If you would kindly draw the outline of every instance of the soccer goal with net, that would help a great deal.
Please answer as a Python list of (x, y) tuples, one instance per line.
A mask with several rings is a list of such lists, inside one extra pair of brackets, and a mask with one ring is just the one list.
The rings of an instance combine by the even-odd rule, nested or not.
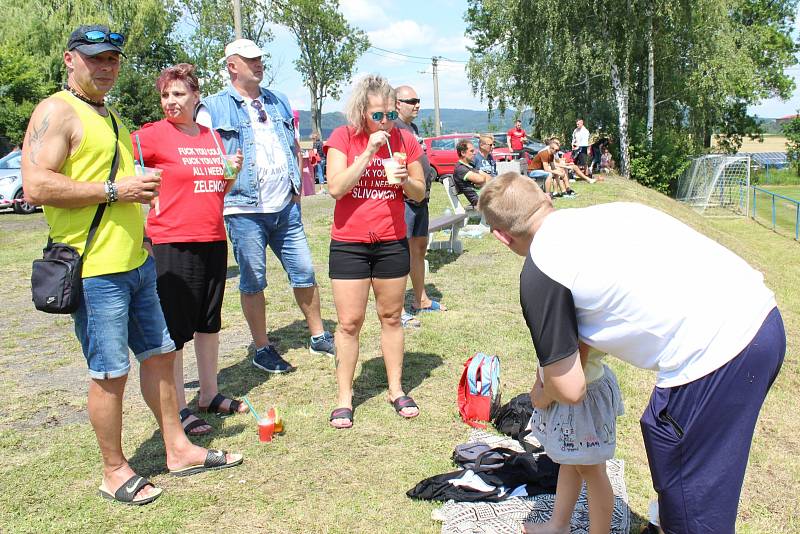
[(749, 212), (750, 164), (750, 155), (732, 155), (710, 154), (695, 158), (679, 180), (677, 190), (677, 199), (688, 204), (701, 213), (707, 216), (747, 216)]

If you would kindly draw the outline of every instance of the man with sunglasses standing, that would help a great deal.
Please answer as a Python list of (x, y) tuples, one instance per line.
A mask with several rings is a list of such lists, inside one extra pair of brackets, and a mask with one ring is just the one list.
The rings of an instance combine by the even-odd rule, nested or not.
[[(410, 256), (410, 275), (414, 296), (414, 301), (410, 311), (412, 315), (422, 312), (431, 312), (446, 311), (445, 307), (439, 302), (430, 298), (425, 292), (425, 257), (428, 245), (429, 205), (431, 185), (436, 175), (435, 171), (431, 166), (424, 150), (418, 161), (421, 163), (426, 183), (426, 190), (424, 199), (418, 202), (406, 197), (405, 202), (405, 217)], [(399, 120), (395, 122), (395, 127), (410, 131), (424, 148), (417, 126), (413, 121), (419, 114), (421, 100), (414, 89), (409, 86), (405, 85), (396, 88), (396, 104)], [(404, 310), (401, 318), (404, 326), (420, 326), (418, 322)]]
[(266, 247), (270, 247), (286, 271), (297, 303), (304, 315), (310, 332), (310, 351), (314, 354), (335, 356), (333, 336), (323, 328), (320, 309), (320, 300), (310, 250), (301, 220), (300, 197), (302, 158), (295, 136), (292, 110), (285, 95), (260, 86), (264, 72), (263, 51), (251, 40), (237, 39), (225, 47), (225, 60), (231, 84), (218, 93), (204, 98), (197, 115), (197, 123), (217, 130), (228, 153), (234, 153), (240, 149), (244, 156), (243, 167), (225, 200), (224, 218), (236, 260), (240, 268), (240, 302), (255, 345), (254, 366), (270, 373), (284, 373), (293, 371), (294, 367), (281, 357), (267, 334), (264, 290), (267, 286), (266, 271)]
[[(157, 196), (161, 178), (153, 174), (135, 176), (130, 135), (120, 118), (105, 105), (105, 97), (118, 79), (124, 37), (102, 25), (81, 26), (70, 35), (64, 57), (68, 78), (66, 88), (42, 101), (33, 112), (25, 138), (22, 165), (25, 192), (30, 202), (43, 205), (52, 240), (72, 246), (83, 254), (81, 306), (71, 316), (89, 368), (88, 412), (102, 455), (104, 473), (99, 495), (124, 504), (144, 505), (157, 499), (162, 491), (132, 470), (121, 448), (122, 402), (129, 369), (129, 347), (140, 364), (141, 392), (157, 420), (165, 443), (167, 467), (173, 475), (179, 476), (241, 464), (242, 456), (193, 446), (188, 440), (179, 421), (173, 372), (175, 346), (169, 335), (157, 294), (154, 261), (145, 248), (141, 206)], [(88, 251), (85, 246), (99, 205), (105, 205)]]

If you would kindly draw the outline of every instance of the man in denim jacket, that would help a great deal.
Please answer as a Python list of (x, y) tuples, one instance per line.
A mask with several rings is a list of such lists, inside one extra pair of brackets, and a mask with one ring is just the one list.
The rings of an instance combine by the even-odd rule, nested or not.
[(240, 268), (240, 296), (243, 312), (250, 328), (256, 350), (253, 365), (272, 374), (294, 371), (293, 367), (280, 356), (267, 335), (264, 290), (266, 286), (266, 246), (270, 247), (286, 271), (297, 302), (306, 319), (311, 334), (310, 351), (315, 354), (334, 355), (333, 336), (322, 328), (319, 294), (308, 244), (301, 219), (299, 146), (295, 140), (292, 110), (285, 95), (259, 86), (263, 76), (262, 50), (251, 40), (239, 39), (225, 46), (225, 59), (231, 82), (225, 89), (204, 99), (198, 111), (197, 122), (215, 129), (222, 139), (226, 153), (232, 154), (240, 148), (244, 156), (243, 167), (225, 200), (224, 217), (236, 260)]

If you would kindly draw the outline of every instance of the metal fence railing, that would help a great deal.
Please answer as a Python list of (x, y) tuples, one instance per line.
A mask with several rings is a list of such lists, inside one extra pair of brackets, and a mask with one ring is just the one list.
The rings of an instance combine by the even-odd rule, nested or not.
[(770, 225), (775, 232), (782, 230), (788, 232), (793, 228), (794, 232), (794, 239), (800, 241), (800, 201), (782, 195), (757, 186), (752, 186), (751, 218), (759, 222)]

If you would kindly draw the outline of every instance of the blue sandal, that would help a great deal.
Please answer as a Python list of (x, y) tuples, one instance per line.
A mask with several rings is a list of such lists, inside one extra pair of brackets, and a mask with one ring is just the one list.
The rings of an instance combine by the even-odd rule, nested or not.
[(415, 308), (412, 306), (411, 310), (412, 314), (431, 312), (439, 312), (444, 311), (441, 305), (438, 301), (431, 299), (431, 303), (428, 307), (422, 308)]

